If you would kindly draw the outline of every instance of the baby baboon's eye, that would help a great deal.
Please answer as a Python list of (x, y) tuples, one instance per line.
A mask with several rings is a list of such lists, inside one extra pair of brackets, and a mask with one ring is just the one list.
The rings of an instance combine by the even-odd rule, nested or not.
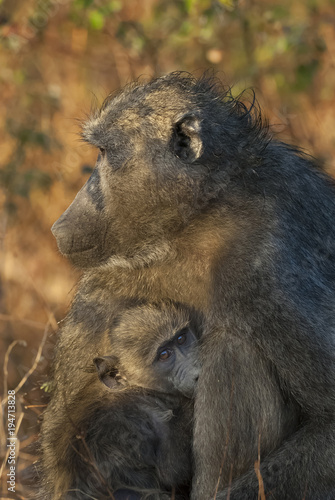
[(187, 339), (187, 330), (182, 330), (178, 336), (177, 335), (176, 340), (177, 344), (181, 345), (185, 343)]
[(180, 345), (184, 344), (186, 340), (186, 334), (183, 334), (177, 337), (177, 343)]
[(162, 361), (164, 361), (168, 359), (173, 354), (173, 350), (168, 348), (163, 350), (159, 353), (158, 359)]

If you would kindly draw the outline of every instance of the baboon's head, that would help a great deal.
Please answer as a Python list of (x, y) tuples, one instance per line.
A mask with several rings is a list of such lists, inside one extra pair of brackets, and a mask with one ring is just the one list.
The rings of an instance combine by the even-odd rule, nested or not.
[(189, 398), (193, 397), (196, 384), (200, 371), (198, 347), (199, 327), (199, 319), (195, 320), (188, 310), (169, 304), (158, 307), (153, 305), (144, 305), (130, 308), (120, 314), (110, 334), (112, 356), (96, 357), (94, 361), (101, 381), (110, 388), (115, 389), (126, 386), (136, 386), (172, 395), (182, 395)]
[(107, 99), (100, 110), (83, 126), (83, 138), (98, 149), (98, 157), (94, 171), (73, 202), (53, 226), (52, 231), (56, 238), (60, 251), (79, 267), (97, 266), (112, 257), (127, 259), (139, 257), (146, 258), (166, 248), (173, 235), (182, 230), (198, 213), (214, 203), (235, 166), (243, 161), (243, 153), (250, 163), (251, 154), (247, 146), (255, 145), (253, 123), (245, 107), (208, 79), (197, 80), (187, 74), (173, 73), (145, 84), (134, 84), (125, 88), (122, 92)]

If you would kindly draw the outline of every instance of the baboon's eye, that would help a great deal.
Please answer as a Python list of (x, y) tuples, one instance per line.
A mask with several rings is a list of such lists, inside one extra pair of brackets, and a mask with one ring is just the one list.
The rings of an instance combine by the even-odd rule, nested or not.
[(101, 147), (99, 148), (100, 154), (103, 158), (105, 154), (105, 149)]
[(185, 332), (183, 333), (181, 333), (176, 339), (177, 344), (181, 345), (185, 343), (187, 339), (187, 333)]
[(168, 359), (173, 354), (173, 350), (169, 348), (162, 350), (159, 354), (158, 358), (159, 360), (164, 361)]
[(188, 328), (184, 328), (179, 331), (177, 336), (175, 338), (176, 343), (179, 345), (180, 345), (184, 344), (187, 340), (188, 332)]

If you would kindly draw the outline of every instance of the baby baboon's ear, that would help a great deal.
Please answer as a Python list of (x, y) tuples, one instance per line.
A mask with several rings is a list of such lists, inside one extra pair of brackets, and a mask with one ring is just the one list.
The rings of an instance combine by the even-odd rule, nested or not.
[(104, 356), (102, 357), (96, 357), (93, 361), (97, 370), (100, 381), (104, 383), (108, 387), (112, 389), (117, 389), (120, 385), (120, 377), (118, 373), (118, 367), (119, 361), (116, 356)]
[(201, 130), (200, 120), (199, 117), (192, 113), (187, 113), (180, 118), (174, 125), (172, 140), (172, 147), (175, 155), (185, 162), (192, 163), (198, 159), (201, 155), (203, 150), (203, 146), (200, 134)]

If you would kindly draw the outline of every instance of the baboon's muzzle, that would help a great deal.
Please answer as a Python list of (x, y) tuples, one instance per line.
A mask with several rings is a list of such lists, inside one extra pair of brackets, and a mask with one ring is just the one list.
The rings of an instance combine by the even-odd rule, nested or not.
[(67, 257), (76, 265), (80, 267), (85, 267), (93, 265), (97, 261), (101, 260), (103, 251), (103, 243), (105, 232), (105, 225), (103, 221), (101, 206), (101, 200), (99, 200), (99, 209), (97, 206), (97, 201), (94, 195), (96, 194), (92, 187), (92, 179), (90, 178), (77, 195), (72, 203), (68, 208), (53, 225), (51, 230), (57, 241), (58, 247), (61, 253)]

